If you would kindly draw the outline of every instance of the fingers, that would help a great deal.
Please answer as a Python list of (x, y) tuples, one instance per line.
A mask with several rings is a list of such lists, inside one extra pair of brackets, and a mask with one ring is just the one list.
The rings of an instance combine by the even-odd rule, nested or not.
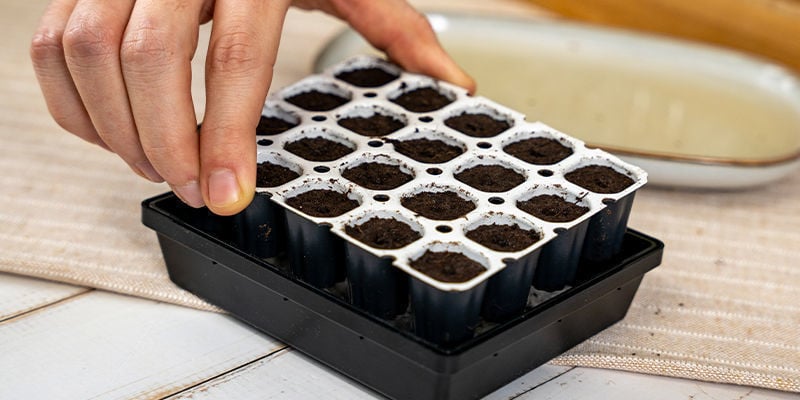
[(191, 95), (191, 60), (197, 45), (198, 28), (203, 3), (199, 1), (169, 0), (138, 0), (133, 9), (122, 40), (120, 51), (122, 70), (134, 121), (143, 152), (158, 172), (169, 184), (178, 197), (190, 206), (200, 207), (205, 204), (200, 188), (199, 138), (196, 129), (197, 122)]
[(107, 146), (129, 164), (134, 171), (152, 181), (159, 182), (163, 180), (147, 159), (139, 143), (136, 127), (134, 123), (120, 64), (119, 51), (122, 36), (129, 19), (135, 0), (121, 0), (112, 2), (101, 0), (78, 0), (65, 29), (63, 39), (65, 59), (74, 83), (97, 133)]
[(345, 20), (375, 47), (386, 52), (389, 57), (407, 70), (432, 76), (455, 84), (474, 92), (475, 88), (475, 81), (455, 63), (440, 45), (433, 30), (425, 17), (414, 9), (403, 0), (330, 0), (333, 13)]
[(254, 133), (271, 80), (284, 17), (290, 0), (267, 1), (261, 0), (216, 0), (214, 12), (214, 19), (206, 65), (206, 111), (200, 137), (201, 186), (205, 203), (213, 212), (223, 215), (230, 215), (243, 209), (252, 199), (255, 189), (255, 148)]
[(64, 129), (89, 142), (105, 146), (96, 131), (73, 82), (66, 62), (62, 43), (66, 26), (77, 0), (55, 0), (48, 7), (41, 19), (39, 27), (34, 35), (31, 45), (30, 54), (35, 72), (44, 96), (49, 111), (57, 123)]

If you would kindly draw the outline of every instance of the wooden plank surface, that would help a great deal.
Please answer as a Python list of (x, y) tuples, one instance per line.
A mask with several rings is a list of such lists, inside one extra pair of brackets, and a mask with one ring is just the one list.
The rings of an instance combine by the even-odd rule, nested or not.
[(161, 398), (217, 376), (284, 348), (282, 344), (224, 315), (98, 291), (94, 291), (7, 321), (0, 324), (0, 399), (106, 399)]
[(619, 371), (587, 368), (576, 368), (515, 399), (520, 400), (565, 399), (576, 400), (621, 399), (673, 400), (678, 399), (701, 400), (797, 400), (800, 396), (795, 393), (781, 392), (749, 387), (697, 381)]
[(5, 320), (41, 307), (90, 291), (90, 289), (20, 276), (0, 273), (0, 322)]
[[(233, 399), (246, 400), (269, 399), (328, 399), (355, 400), (378, 399), (384, 398), (367, 388), (291, 349), (286, 349), (238, 370), (204, 383), (174, 396), (171, 400), (188, 400)], [(512, 399), (572, 369), (568, 367), (545, 365), (532, 371), (485, 397), (486, 400), (497, 400)]]
[[(74, 295), (41, 305), (36, 309), (0, 323), (0, 399), (141, 399), (377, 399), (379, 395), (336, 372), (226, 316), (98, 291), (93, 291), (0, 273), (0, 291), (9, 304), (30, 304), (29, 298), (55, 299), (70, 292)], [(682, 398), (713, 399), (785, 400), (798, 398), (798, 394), (616, 371), (543, 365), (487, 396), (487, 400), (524, 399), (594, 399), (645, 398), (659, 400)]]
[(581, 1), (555, 0), (529, 0), (534, 3), (574, 19), (607, 25), (665, 34), (673, 36), (712, 43), (757, 54), (782, 63), (800, 73), (800, 0), (644, 0), (635, 1), (625, 0), (603, 0)]

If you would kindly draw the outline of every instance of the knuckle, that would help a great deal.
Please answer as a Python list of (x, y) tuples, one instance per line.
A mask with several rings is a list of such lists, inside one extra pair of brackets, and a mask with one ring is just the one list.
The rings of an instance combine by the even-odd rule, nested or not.
[(256, 41), (253, 35), (247, 32), (228, 32), (219, 36), (212, 47), (209, 56), (209, 69), (214, 72), (237, 73), (248, 73), (257, 69), (259, 62), (259, 50), (256, 45)]
[(143, 142), (143, 150), (146, 155), (155, 165), (160, 164), (169, 164), (171, 160), (173, 162), (177, 161), (176, 156), (176, 148), (174, 144), (166, 143), (152, 143), (144, 144)]
[(181, 160), (186, 159), (188, 150), (187, 145), (179, 135), (167, 134), (155, 136), (144, 135), (140, 136), (143, 152), (154, 164), (164, 164), (177, 163)]
[(174, 59), (177, 49), (174, 41), (168, 41), (163, 39), (166, 35), (162, 32), (156, 29), (149, 27), (139, 27), (129, 31), (123, 39), (120, 51), (120, 59), (123, 65), (131, 67), (143, 66), (148, 67), (168, 64)]
[(64, 49), (62, 44), (63, 32), (47, 27), (40, 27), (35, 33), (31, 41), (30, 54), (34, 65), (41, 65), (55, 58), (59, 58), (63, 56)]
[(116, 56), (118, 49), (118, 34), (112, 30), (99, 24), (87, 22), (83, 22), (69, 28), (65, 32), (63, 38), (63, 46), (67, 57), (77, 62), (85, 61), (91, 63), (99, 61), (103, 61)]

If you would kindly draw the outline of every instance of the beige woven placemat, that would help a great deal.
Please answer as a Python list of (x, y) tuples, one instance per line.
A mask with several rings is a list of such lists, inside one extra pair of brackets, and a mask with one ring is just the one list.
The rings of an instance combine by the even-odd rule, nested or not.
[[(662, 239), (667, 246), (662, 266), (647, 274), (625, 320), (552, 361), (561, 364), (612, 368), (800, 392), (800, 216), (800, 172), (777, 184), (754, 191), (726, 193), (693, 192), (643, 189), (637, 197), (630, 226)], [(45, 2), (31, 3), (18, 0), (0, 13), (7, 35), (1, 38), (5, 53), (0, 63), (0, 266), (0, 271), (39, 277), (205, 309), (213, 308), (169, 283), (154, 233), (141, 225), (139, 203), (143, 199), (166, 190), (166, 186), (147, 183), (133, 175), (117, 158), (62, 132), (48, 116), (27, 60), (27, 43), (36, 16)]]

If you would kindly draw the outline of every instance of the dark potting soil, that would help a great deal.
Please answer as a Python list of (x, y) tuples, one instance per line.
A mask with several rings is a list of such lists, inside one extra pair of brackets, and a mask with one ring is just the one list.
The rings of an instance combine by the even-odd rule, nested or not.
[(452, 220), (463, 216), (475, 209), (476, 205), (471, 201), (463, 198), (455, 192), (449, 191), (443, 192), (423, 192), (410, 196), (401, 198), (401, 205), (424, 217), (435, 220)]
[(478, 262), (460, 253), (447, 251), (441, 252), (434, 252), (427, 250), (422, 256), (410, 262), (411, 267), (441, 282), (465, 282), (485, 271), (485, 268)]
[(345, 232), (350, 236), (367, 245), (380, 249), (399, 249), (421, 238), (421, 234), (407, 224), (392, 218), (382, 218), (374, 217), (361, 224), (353, 226), (349, 225), (345, 226)]
[(406, 125), (403, 122), (393, 117), (376, 113), (368, 118), (360, 117), (352, 117), (340, 119), (338, 122), (339, 125), (364, 136), (373, 137), (387, 135), (400, 129)]
[(568, 222), (576, 219), (589, 211), (589, 207), (585, 207), (568, 201), (560, 196), (554, 195), (538, 195), (528, 200), (517, 202), (517, 207), (522, 210), (536, 217), (549, 222)]
[(394, 148), (398, 153), (402, 154), (422, 163), (444, 163), (462, 154), (464, 150), (457, 146), (448, 144), (440, 140), (423, 139), (416, 139), (400, 141), (390, 140), (389, 142), (393, 144)]
[(320, 112), (324, 111), (328, 111), (338, 107), (348, 102), (349, 99), (336, 94), (313, 90), (296, 94), (285, 99), (287, 102), (309, 111), (316, 111)]
[(297, 123), (293, 123), (282, 118), (276, 117), (261, 116), (260, 120), (256, 129), (256, 135), (274, 135), (282, 133), (297, 126)]
[(353, 199), (348, 198), (346, 194), (331, 190), (325, 189), (314, 189), (286, 199), (287, 204), (309, 215), (316, 217), (335, 217), (343, 214), (359, 206), (359, 202)]
[(397, 104), (410, 111), (419, 113), (428, 112), (440, 109), (453, 102), (453, 100), (434, 89), (429, 87), (423, 87), (406, 92), (390, 101)]
[(341, 173), (343, 177), (361, 186), (374, 190), (389, 190), (394, 189), (412, 180), (414, 176), (403, 171), (400, 166), (374, 162), (366, 162), (347, 169)]
[(465, 233), (468, 238), (483, 245), (493, 250), (501, 252), (513, 252), (520, 251), (530, 246), (541, 239), (539, 233), (534, 230), (527, 230), (515, 225), (488, 224), (490, 225), (482, 225)]
[(473, 167), (466, 169), (454, 175), (457, 180), (477, 189), (486, 192), (505, 192), (521, 184), (525, 181), (525, 177), (521, 174), (509, 168), (498, 165), (478, 165)]
[(509, 154), (531, 164), (538, 165), (549, 165), (557, 163), (573, 154), (573, 150), (561, 144), (559, 141), (549, 138), (536, 137), (512, 143), (504, 147), (504, 151)]
[(256, 186), (264, 188), (276, 187), (292, 181), (301, 175), (291, 169), (284, 166), (275, 164), (268, 162), (262, 162), (257, 165), (257, 169)]
[(489, 115), (483, 114), (462, 113), (462, 114), (448, 118), (444, 123), (449, 127), (463, 133), (468, 136), (484, 138), (493, 137), (510, 128), (511, 124), (507, 121), (495, 119)]
[(634, 184), (634, 180), (628, 176), (621, 173), (608, 166), (590, 165), (575, 170), (565, 174), (565, 179), (584, 188), (596, 193), (608, 194), (621, 192), (630, 186)]
[(290, 152), (309, 161), (316, 161), (321, 162), (332, 161), (342, 157), (354, 151), (344, 144), (323, 138), (316, 137), (314, 138), (305, 138), (285, 144), (285, 149)]
[(357, 69), (353, 70), (340, 72), (335, 75), (336, 78), (359, 87), (368, 87), (370, 88), (382, 86), (396, 79), (398, 75), (390, 73), (381, 68), (375, 67), (370, 67), (368, 68)]

